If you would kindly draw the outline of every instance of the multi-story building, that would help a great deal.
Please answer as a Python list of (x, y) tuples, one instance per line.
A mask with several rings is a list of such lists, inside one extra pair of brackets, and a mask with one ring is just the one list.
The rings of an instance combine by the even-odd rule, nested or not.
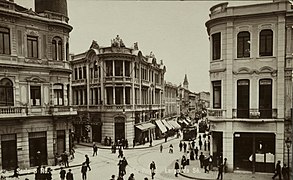
[(189, 110), (189, 94), (190, 92), (188, 88), (189, 84), (188, 79), (187, 81), (187, 76), (186, 73), (184, 78), (183, 85), (182, 87), (181, 83), (178, 88), (178, 95), (180, 102), (180, 112), (181, 116), (188, 116)]
[(208, 112), (212, 137), (211, 153), (216, 157), (220, 156), (227, 159), (228, 170), (248, 170), (254, 172), (273, 172), (275, 163), (280, 159), (282, 163), (287, 163), (288, 159), (285, 146), (285, 140), (291, 137), (291, 119), (290, 110), (292, 106), (292, 54), (293, 50), (292, 37), (292, 16), (292, 5), (287, 1), (280, 0), (267, 3), (229, 7), (227, 3), (223, 3), (213, 6), (210, 10), (210, 18), (206, 23), (208, 34), (210, 38), (211, 57), (210, 64), (211, 98), (211, 107)]
[(83, 53), (74, 55), (71, 62), (74, 73), (72, 83), (73, 99), (73, 103), (78, 109), (79, 118), (75, 121), (75, 132), (77, 137), (87, 141), (102, 142), (107, 138), (111, 138), (112, 142), (122, 139), (127, 139), (131, 146), (133, 139), (139, 141), (153, 139), (156, 137), (155, 133), (156, 126), (152, 122), (162, 117), (164, 113), (163, 95), (164, 87), (164, 76), (166, 69), (161, 60), (159, 63), (152, 52), (148, 55), (144, 56), (138, 48), (138, 44), (134, 42), (134, 47), (130, 48), (125, 46), (121, 38), (117, 34), (117, 37), (111, 41), (111, 45), (106, 47), (101, 47), (94, 40), (89, 50)]
[(206, 109), (207, 108), (210, 106), (210, 92), (201, 91), (203, 92), (199, 92), (199, 101), (202, 107)]
[(189, 113), (188, 113), (190, 118), (193, 119), (195, 118), (196, 111), (197, 101), (198, 100), (197, 97), (198, 97), (196, 93), (194, 92), (190, 92), (189, 95)]
[(35, 0), (35, 11), (22, 7), (10, 0), (1, 0), (0, 3), (0, 111), (0, 169), (10, 169), (14, 168), (18, 165), (23, 168), (45, 164), (54, 165), (54, 154), (69, 151), (71, 146), (70, 136), (73, 129), (71, 122), (75, 112), (70, 109), (70, 78), (71, 72), (68, 55), (69, 47), (69, 34), (72, 28), (68, 23), (66, 0), (51, 1)]
[(165, 104), (165, 117), (170, 117), (177, 116), (181, 113), (178, 112), (178, 107), (179, 105), (177, 99), (177, 95), (178, 91), (177, 90), (178, 86), (173, 84), (170, 82), (165, 82), (164, 93), (164, 100), (163, 104)]

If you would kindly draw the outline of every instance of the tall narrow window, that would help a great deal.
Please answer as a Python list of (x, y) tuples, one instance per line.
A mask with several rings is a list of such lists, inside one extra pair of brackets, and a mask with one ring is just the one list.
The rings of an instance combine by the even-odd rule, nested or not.
[(126, 104), (130, 104), (131, 103), (130, 100), (131, 99), (130, 96), (130, 87), (126, 87), (125, 90), (125, 102)]
[(53, 60), (57, 60), (57, 43), (55, 39), (53, 39), (52, 42), (52, 56)]
[(10, 54), (10, 38), (9, 29), (0, 27), (0, 54)]
[(82, 79), (82, 67), (80, 67), (79, 70), (79, 78), (77, 79)]
[(264, 30), (263, 29), (260, 33), (260, 37), (259, 50), (259, 55), (262, 56), (272, 56), (273, 54), (273, 31), (268, 29)]
[(87, 78), (87, 74), (86, 76), (87, 73), (86, 70), (86, 66), (84, 66), (83, 69), (83, 79), (86, 79)]
[(130, 62), (129, 61), (125, 61), (124, 65), (125, 63), (125, 76), (129, 77), (130, 75)]
[(261, 79), (259, 82), (259, 106), (260, 118), (272, 118), (272, 80), (270, 79)]
[(29, 58), (38, 58), (38, 38), (36, 37), (31, 36), (27, 36), (27, 53), (29, 54), (27, 54)]
[(39, 86), (31, 86), (30, 89), (30, 94), (31, 98), (30, 96), (31, 101), (31, 105), (34, 106), (40, 106), (41, 104), (41, 87)]
[(107, 101), (107, 105), (112, 105), (113, 103), (113, 88), (111, 87), (106, 87), (106, 93)]
[(58, 42), (58, 60), (63, 60), (62, 46), (62, 42), (61, 38)]
[(237, 38), (237, 58), (250, 57), (250, 33), (246, 31), (238, 33)]
[(69, 61), (69, 43), (66, 43), (66, 61)]
[(249, 80), (238, 80), (237, 83), (237, 118), (248, 118), (249, 116)]
[(115, 90), (115, 104), (118, 105), (123, 104), (123, 88), (121, 87), (116, 87)]
[(212, 35), (212, 49), (213, 55), (212, 53), (213, 60), (217, 60), (221, 58), (221, 35), (220, 33), (216, 33)]
[(63, 90), (63, 85), (61, 84), (55, 84), (54, 87), (54, 105), (64, 105), (64, 101)]
[(74, 80), (77, 80), (78, 78), (78, 69), (76, 68), (74, 68)]
[(123, 76), (123, 62), (120, 60), (115, 60), (115, 76)]
[(106, 61), (106, 76), (113, 76), (113, 62), (111, 61)]
[(212, 81), (213, 87), (213, 108), (217, 108), (220, 109), (221, 107), (221, 81), (214, 81), (213, 83)]
[(5, 78), (0, 81), (0, 106), (13, 106), (14, 104), (13, 85), (13, 84), (9, 79)]

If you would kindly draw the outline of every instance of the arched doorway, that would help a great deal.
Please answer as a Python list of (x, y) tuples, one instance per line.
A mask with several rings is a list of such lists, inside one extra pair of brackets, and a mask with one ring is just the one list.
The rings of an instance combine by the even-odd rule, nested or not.
[(125, 117), (121, 116), (116, 117), (114, 118), (115, 126), (115, 141), (122, 140), (120, 139), (125, 139)]

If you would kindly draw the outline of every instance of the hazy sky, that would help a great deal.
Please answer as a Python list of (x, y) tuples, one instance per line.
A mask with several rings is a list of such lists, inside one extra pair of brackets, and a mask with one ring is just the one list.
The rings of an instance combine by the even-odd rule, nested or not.
[[(101, 46), (109, 46), (112, 39), (118, 35), (123, 39), (124, 43), (127, 47), (132, 47), (134, 42), (138, 42), (139, 48), (144, 55), (148, 55), (152, 50), (157, 60), (163, 60), (167, 70), (165, 76), (165, 80), (178, 85), (183, 82), (184, 76), (187, 73), (189, 84), (189, 89), (196, 92), (205, 91), (209, 91), (209, 75), (210, 49), (205, 23), (209, 18), (209, 8), (216, 4), (223, 2), (221, 1), (125, 1), (73, 0), (67, 0), (70, 23), (73, 27), (73, 31), (70, 34), (70, 52), (75, 54), (87, 51), (93, 39)], [(26, 7), (33, 7), (33, 0), (16, 0), (14, 1)], [(228, 3), (233, 5), (244, 4), (248, 4), (252, 2), (233, 2)]]

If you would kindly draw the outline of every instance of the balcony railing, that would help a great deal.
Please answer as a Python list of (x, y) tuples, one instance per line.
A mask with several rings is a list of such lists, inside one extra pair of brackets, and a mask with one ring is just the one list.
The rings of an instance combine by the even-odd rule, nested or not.
[(73, 107), (75, 110), (82, 111), (88, 111), (86, 110), (93, 111), (112, 111), (119, 110), (117, 111), (124, 110), (151, 110), (164, 109), (165, 107), (165, 105), (155, 104), (150, 105), (148, 104), (138, 104), (134, 105), (134, 106), (130, 104), (125, 104), (127, 105), (88, 105), (90, 106), (84, 105), (73, 105)]
[(250, 109), (233, 109), (232, 116), (234, 118), (241, 118), (258, 119), (268, 119), (277, 118), (277, 109), (259, 109), (254, 108)]
[(226, 110), (220, 109), (208, 109), (207, 112), (208, 117), (211, 117), (219, 119), (224, 118), (225, 118), (225, 116)]
[(17, 115), (18, 113), (18, 115), (23, 114), (25, 114), (26, 110), (25, 112), (25, 107), (0, 107), (0, 115), (9, 115), (13, 114)]

